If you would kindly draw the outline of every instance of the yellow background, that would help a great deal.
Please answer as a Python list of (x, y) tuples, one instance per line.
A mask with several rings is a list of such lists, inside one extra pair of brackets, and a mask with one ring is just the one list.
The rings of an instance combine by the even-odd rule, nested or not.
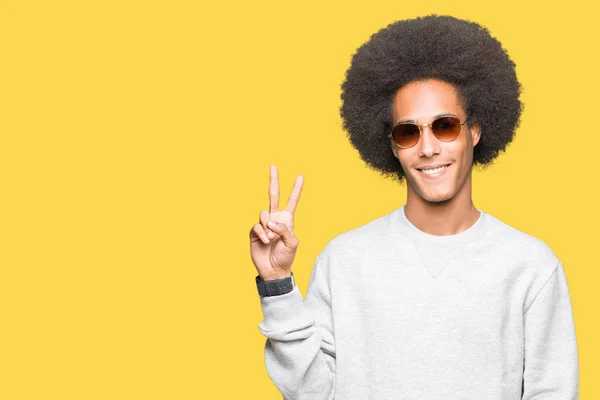
[(592, 400), (600, 395), (597, 364), (600, 353), (598, 343), (598, 191), (598, 59), (596, 53), (600, 29), (592, 2), (571, 1), (552, 6), (545, 2), (512, 1), (490, 5), (480, 1), (456, 2), (438, 1), (298, 2), (62, 1), (1, 1), (0, 15), (0, 399), (281, 399), (265, 370), (263, 355), (264, 339), (257, 328), (263, 317), (254, 281), (256, 271), (249, 256), (248, 233), (262, 209), (268, 209), (269, 164), (279, 166), (282, 208), (299, 173), (306, 179), (296, 217), (296, 233), (301, 242), (293, 269), (304, 295), (315, 256), (336, 235), (381, 216), (404, 203), (406, 188), (367, 169), (347, 140), (339, 118), (340, 86), (352, 54), (370, 35), (395, 20), (433, 13), (448, 14), (482, 23), (501, 41), (516, 64), (526, 108), (515, 140), (490, 170), (474, 172), (474, 205), (517, 228), (544, 240), (564, 263), (572, 298), (580, 355), (581, 399)]

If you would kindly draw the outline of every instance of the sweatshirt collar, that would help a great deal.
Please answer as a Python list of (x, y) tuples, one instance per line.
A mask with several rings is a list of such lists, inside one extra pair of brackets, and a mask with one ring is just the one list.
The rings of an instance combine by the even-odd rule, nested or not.
[(489, 222), (489, 218), (488, 214), (478, 209), (480, 213), (478, 220), (471, 226), (465, 230), (456, 234), (450, 235), (434, 235), (422, 231), (412, 224), (406, 217), (404, 212), (405, 204), (391, 213), (392, 221), (392, 226), (397, 230), (414, 241), (438, 244), (456, 244), (469, 242), (479, 237), (484, 233)]

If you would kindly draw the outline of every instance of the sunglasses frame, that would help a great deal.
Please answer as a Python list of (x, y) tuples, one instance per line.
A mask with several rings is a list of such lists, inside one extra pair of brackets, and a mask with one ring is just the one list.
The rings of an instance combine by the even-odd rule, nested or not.
[[(432, 132), (436, 139), (442, 142), (450, 142), (456, 139), (460, 134), (462, 130), (462, 126), (468, 121), (469, 117), (468, 115), (464, 122), (460, 122), (460, 118), (454, 115), (450, 114), (448, 115), (441, 115), (435, 118), (434, 120), (427, 124), (419, 124), (411, 122), (403, 122), (396, 124), (391, 128), (390, 133), (386, 136), (391, 139), (399, 148), (406, 149), (414, 147), (420, 140), (422, 133), (422, 127), (428, 126), (432, 129), (431, 125), (439, 119), (444, 118), (451, 117), (456, 118), (459, 122), (461, 128), (456, 136), (452, 140), (446, 141), (441, 140)], [(407, 147), (400, 146), (393, 138), (392, 133), (394, 129), (398, 126), (406, 124), (415, 125), (419, 128), (419, 138), (415, 144), (411, 146)]]

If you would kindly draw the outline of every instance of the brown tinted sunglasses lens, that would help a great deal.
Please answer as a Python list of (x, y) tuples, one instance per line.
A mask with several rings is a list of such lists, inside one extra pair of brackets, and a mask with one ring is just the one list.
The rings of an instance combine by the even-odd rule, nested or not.
[[(458, 118), (448, 116), (450, 117), (442, 117), (437, 119), (431, 123), (432, 131), (436, 138), (442, 141), (452, 141), (457, 137), (461, 129), (461, 124)], [(399, 146), (407, 148), (413, 146), (418, 142), (420, 135), (418, 125), (411, 123), (399, 124), (393, 129), (392, 134), (393, 139)]]
[(432, 130), (434, 134), (439, 140), (444, 141), (452, 141), (457, 137), (460, 132), (461, 128), (461, 124), (459, 119), (455, 117), (442, 117), (435, 120), (432, 124)]
[(420, 136), (419, 129), (417, 125), (410, 123), (405, 123), (396, 126), (392, 132), (392, 136), (394, 140), (399, 146), (404, 147), (411, 147), (415, 145), (418, 141)]

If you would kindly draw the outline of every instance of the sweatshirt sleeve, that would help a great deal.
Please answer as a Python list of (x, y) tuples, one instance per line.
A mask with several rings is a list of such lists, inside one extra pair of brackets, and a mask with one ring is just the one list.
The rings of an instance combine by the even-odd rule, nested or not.
[(310, 399), (315, 400), (332, 400), (334, 396), (335, 382), (335, 349), (331, 311), (331, 300), (328, 281), (317, 256), (310, 278), (305, 301), (296, 285), (291, 292), (281, 295), (260, 298), (264, 319), (259, 325), (260, 332), (267, 337), (264, 350), (267, 372), (286, 400)]
[(563, 264), (559, 261), (553, 272), (524, 314), (525, 351), (522, 400), (579, 400), (579, 391), (578, 351), (577, 347), (572, 307)]

